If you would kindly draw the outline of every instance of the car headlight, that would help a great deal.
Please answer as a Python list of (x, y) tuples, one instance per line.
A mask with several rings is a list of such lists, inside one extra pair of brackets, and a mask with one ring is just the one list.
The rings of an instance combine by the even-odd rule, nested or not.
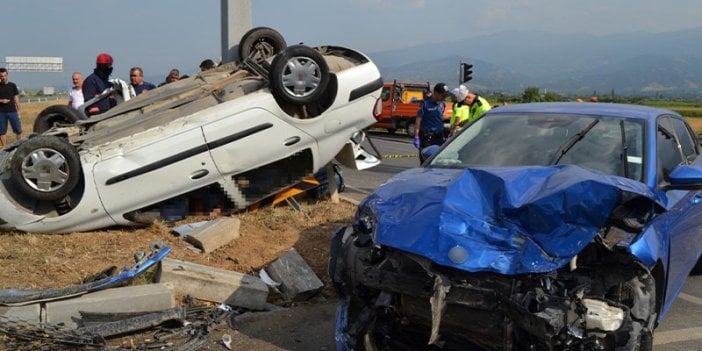
[(355, 244), (359, 246), (365, 246), (369, 244), (375, 240), (375, 236), (377, 228), (377, 218), (373, 212), (367, 208), (363, 207), (358, 210), (354, 224), (354, 231), (357, 235), (355, 240)]

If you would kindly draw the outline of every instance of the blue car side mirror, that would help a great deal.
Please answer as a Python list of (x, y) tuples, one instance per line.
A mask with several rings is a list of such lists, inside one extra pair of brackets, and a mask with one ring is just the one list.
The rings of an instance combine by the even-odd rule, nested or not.
[(671, 171), (668, 178), (670, 185), (666, 188), (671, 189), (688, 189), (692, 190), (697, 189), (702, 190), (702, 165), (699, 165), (699, 161), (692, 165), (682, 165), (678, 166)]

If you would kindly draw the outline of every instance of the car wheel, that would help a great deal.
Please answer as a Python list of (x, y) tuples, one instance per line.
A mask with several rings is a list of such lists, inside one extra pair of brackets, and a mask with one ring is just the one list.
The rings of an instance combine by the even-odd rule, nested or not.
[(281, 34), (272, 28), (264, 27), (258, 27), (252, 29), (245, 33), (239, 45), (239, 59), (243, 61), (245, 58), (249, 57), (258, 64), (263, 64), (267, 59), (276, 55), (285, 49), (287, 45)]
[(67, 105), (54, 105), (48, 107), (40, 112), (34, 123), (33, 130), (36, 133), (42, 133), (59, 124), (72, 124), (83, 118), (80, 113), (80, 112)]
[(70, 193), (78, 184), (80, 177), (80, 162), (77, 150), (64, 139), (54, 136), (36, 136), (21, 144), (14, 153), (10, 164), (11, 170), (11, 176), (18, 189), (25, 194), (36, 200), (51, 201), (60, 200)]
[(698, 260), (698, 261), (692, 270), (690, 274), (693, 275), (702, 275), (702, 258), (701, 256)]
[(413, 123), (409, 123), (406, 127), (406, 131), (408, 136), (412, 138), (414, 138), (415, 134), (415, 124)]
[(289, 47), (273, 59), (270, 72), (270, 81), (272, 93), (285, 102), (296, 105), (304, 105), (316, 102), (324, 93), (329, 83), (330, 77), (328, 65), (320, 53), (309, 47), (302, 45), (295, 45)]
[(386, 128), (387, 132), (390, 134), (394, 134), (396, 131), (396, 129), (394, 128)]

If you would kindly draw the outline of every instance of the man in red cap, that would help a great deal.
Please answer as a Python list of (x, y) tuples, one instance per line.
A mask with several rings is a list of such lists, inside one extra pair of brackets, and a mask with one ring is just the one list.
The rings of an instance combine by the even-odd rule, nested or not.
[[(87, 101), (100, 94), (106, 89), (112, 86), (109, 81), (109, 77), (113, 69), (113, 59), (108, 53), (101, 53), (97, 56), (96, 63), (96, 67), (91, 75), (86, 78), (83, 83), (82, 90), (85, 101)], [(108, 99), (104, 99), (88, 107), (87, 112), (88, 116), (94, 115), (105, 112), (115, 105), (114, 100)]]

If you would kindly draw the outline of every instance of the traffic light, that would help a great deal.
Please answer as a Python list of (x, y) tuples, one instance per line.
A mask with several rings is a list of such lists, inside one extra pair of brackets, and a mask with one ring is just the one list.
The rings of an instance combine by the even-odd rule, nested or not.
[(472, 70), (473, 64), (461, 63), (461, 83), (467, 82), (471, 80), (473, 71)]

